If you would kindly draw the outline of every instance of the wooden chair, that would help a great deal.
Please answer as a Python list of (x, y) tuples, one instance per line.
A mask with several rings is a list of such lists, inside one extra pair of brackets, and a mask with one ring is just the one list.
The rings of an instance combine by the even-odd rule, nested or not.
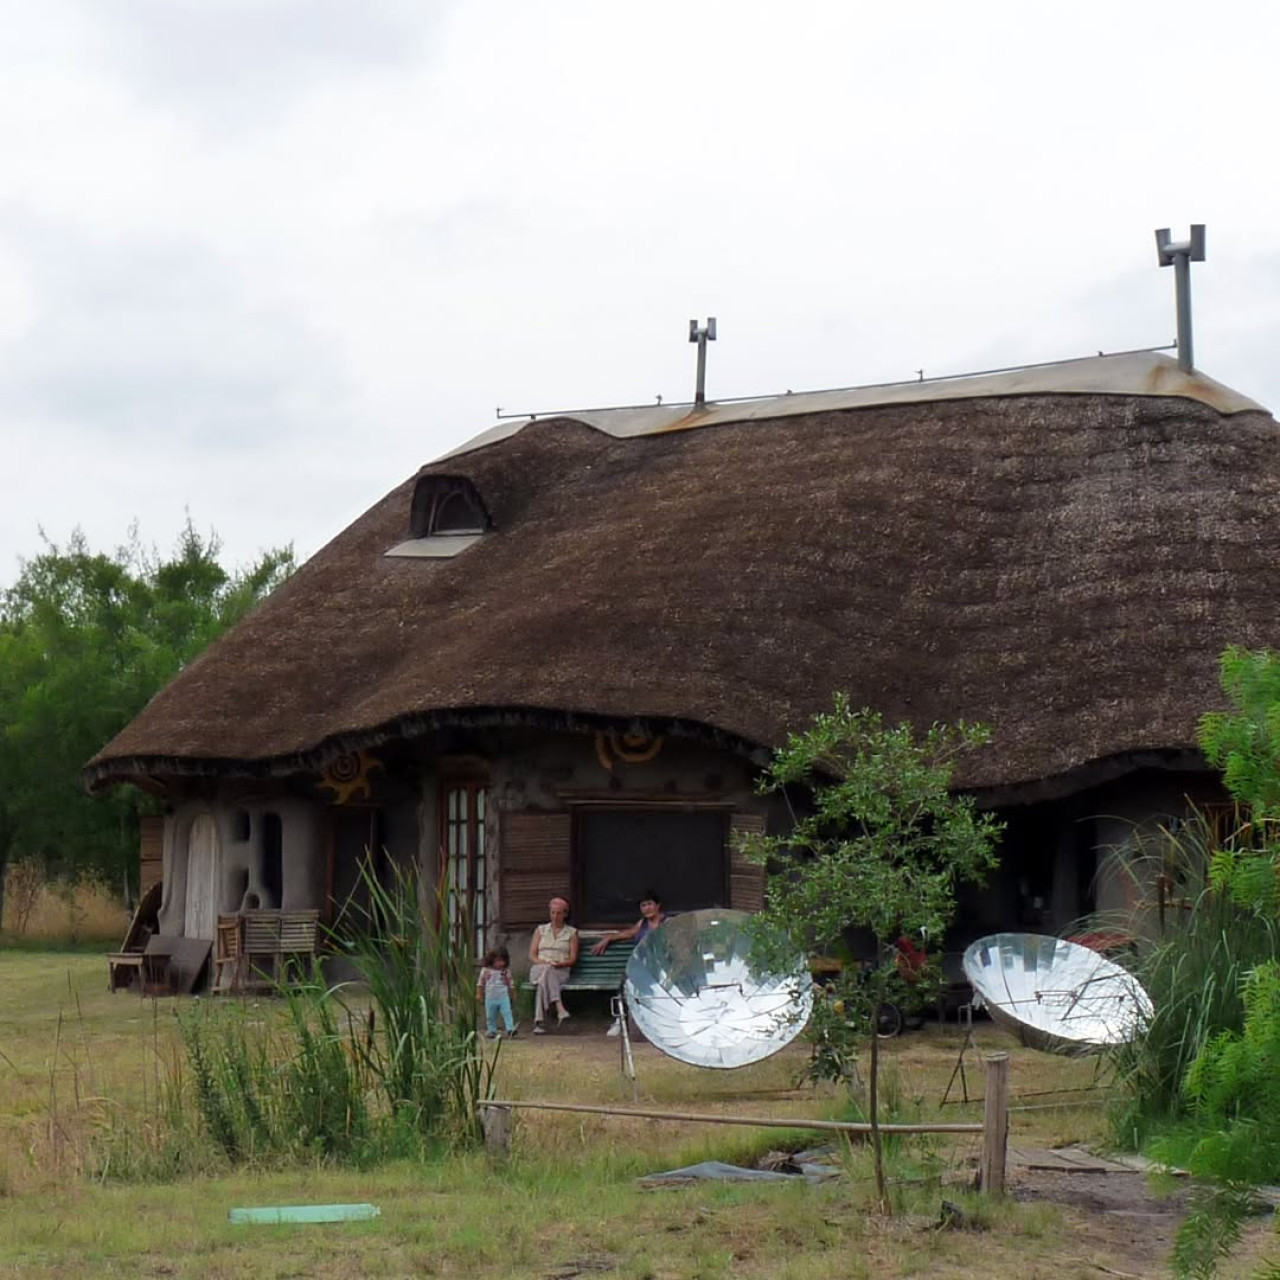
[(280, 911), (250, 911), (241, 914), (242, 927), (241, 942), (242, 953), (241, 976), (238, 991), (268, 991), (274, 989), (277, 979), (277, 969), (280, 957), (281, 915)]
[(309, 976), (310, 968), (316, 954), (318, 942), (319, 910), (313, 909), (280, 912), (279, 950), (282, 958), (282, 977), (286, 977), (292, 968), (300, 970), (304, 976)]
[(319, 949), (320, 913), (316, 910), (306, 911), (281, 911), (280, 918), (280, 960), (282, 967), (279, 977), (288, 978), (296, 973), (298, 981), (310, 977), (312, 964)]
[(237, 992), (241, 988), (244, 953), (242, 941), (243, 918), (238, 915), (219, 915), (217, 923), (217, 932), (212, 992), (216, 994)]
[(142, 985), (143, 954), (150, 939), (158, 930), (158, 914), (162, 893), (162, 885), (158, 882), (150, 887), (140, 901), (120, 950), (107, 955), (108, 967), (108, 989), (113, 992), (121, 987), (133, 986), (136, 977), (140, 990)]
[(148, 930), (142, 930), (140, 936), (140, 944), (130, 949), (107, 955), (108, 967), (108, 989), (113, 992), (123, 987), (133, 986), (136, 978), (141, 987), (141, 974), (144, 948), (151, 935)]

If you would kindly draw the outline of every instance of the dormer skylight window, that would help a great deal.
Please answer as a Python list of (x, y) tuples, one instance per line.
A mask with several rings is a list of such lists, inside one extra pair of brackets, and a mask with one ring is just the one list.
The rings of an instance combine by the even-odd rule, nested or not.
[(491, 524), (482, 500), (470, 481), (461, 477), (430, 475), (420, 478), (415, 488), (410, 513), (410, 539), (390, 549), (386, 554), (393, 557), (432, 558), (452, 558), (481, 538)]

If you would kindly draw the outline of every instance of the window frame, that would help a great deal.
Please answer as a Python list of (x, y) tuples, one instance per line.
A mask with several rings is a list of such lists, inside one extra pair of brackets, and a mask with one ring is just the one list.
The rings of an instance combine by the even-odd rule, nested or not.
[[(410, 539), (476, 536), (481, 535), (488, 531), (492, 524), (489, 514), (474, 485), (464, 477), (430, 475), (421, 477), (416, 484), (411, 504), (410, 519)], [(459, 504), (476, 519), (468, 525), (442, 525), (441, 519), (454, 504)]]
[[(460, 827), (465, 831), (467, 872), (467, 909), (470, 913), (471, 931), (477, 957), (483, 955), (489, 933), (494, 924), (493, 895), (490, 879), (493, 852), (490, 848), (486, 824), (490, 800), (490, 782), (488, 778), (474, 773), (446, 774), (439, 779), (437, 795), (438, 842), (437, 885), (442, 887), (448, 884), (448, 892), (440, 895), (441, 910), (447, 915), (450, 929), (457, 929), (459, 917), (454, 916), (456, 886), (450, 877), (457, 851), (451, 848), (451, 833)], [(450, 810), (450, 796), (459, 792), (464, 796), (465, 815), (461, 823), (455, 822)], [(478, 897), (482, 911), (476, 916), (474, 904)]]

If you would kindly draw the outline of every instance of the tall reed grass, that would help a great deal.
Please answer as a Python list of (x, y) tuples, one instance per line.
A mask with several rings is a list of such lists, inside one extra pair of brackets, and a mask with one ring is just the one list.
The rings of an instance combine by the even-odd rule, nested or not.
[(347, 931), (331, 940), (358, 974), (358, 982), (328, 987), (316, 972), (279, 990), (279, 1001), (251, 1005), (201, 1001), (177, 1015), (186, 1058), (157, 1097), (150, 1137), (144, 1143), (111, 1132), (102, 1164), (120, 1176), (148, 1177), (190, 1163), (192, 1146), (204, 1149), (203, 1162), (264, 1167), (317, 1164), (365, 1167), (388, 1158), (424, 1158), (437, 1151), (465, 1149), (482, 1141), (478, 1102), (492, 1095), (496, 1054), (486, 1054), (479, 1030), (470, 929), (449, 929), (443, 896), (422, 896), (416, 871), (391, 864), (380, 880), (366, 869), (362, 910), (347, 913)]
[(193, 1098), (208, 1135), (230, 1164), (296, 1163), (300, 1162), (359, 1163), (369, 1157), (374, 1128), (366, 1098), (368, 1086), (359, 1055), (351, 1050), (354, 1028), (344, 1035), (336, 1002), (323, 984), (313, 982), (284, 991), (287, 1018), (273, 1025), (258, 1009), (194, 1007), (179, 1016)]
[(442, 1138), (454, 1145), (472, 1145), (482, 1140), (477, 1103), (492, 1094), (495, 1057), (484, 1054), (475, 990), (476, 970), (470, 942), (473, 932), (467, 919), (449, 922), (447, 883), (424, 895), (416, 870), (390, 862), (381, 881), (368, 867), (363, 875), (367, 898), (365, 926), (338, 942), (358, 973), (372, 1003), (366, 1033), (352, 1039), (363, 1069), (376, 1082), (391, 1113), (425, 1138)]

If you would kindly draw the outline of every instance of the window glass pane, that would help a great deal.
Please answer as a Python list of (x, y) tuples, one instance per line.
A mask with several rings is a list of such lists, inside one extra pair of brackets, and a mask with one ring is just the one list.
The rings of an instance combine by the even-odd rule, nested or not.
[(655, 891), (669, 910), (680, 911), (727, 904), (726, 814), (716, 811), (670, 812), (658, 809), (630, 810), (584, 810), (579, 822), (582, 921), (596, 923), (633, 923), (638, 917), (638, 897), (647, 890)]
[(444, 792), (444, 852), (451, 884), (450, 901), (450, 920), (453, 927), (460, 929), (466, 923), (470, 924), (477, 955), (483, 953), (489, 923), (486, 896), (485, 822), (486, 788), (475, 783), (447, 787)]
[(429, 532), (438, 534), (454, 532), (483, 532), (484, 524), (483, 516), (467, 495), (459, 491), (444, 495), (437, 504), (432, 516), (432, 521)]

